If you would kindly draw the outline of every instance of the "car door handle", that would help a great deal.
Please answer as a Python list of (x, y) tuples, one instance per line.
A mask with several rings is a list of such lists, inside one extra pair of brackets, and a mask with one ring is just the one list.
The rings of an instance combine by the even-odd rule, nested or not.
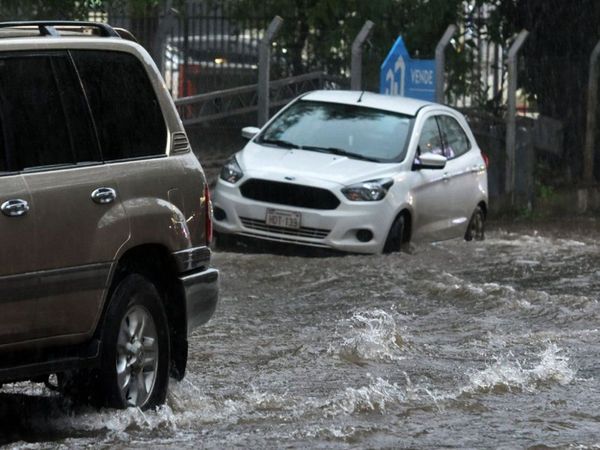
[(448, 174), (447, 172), (443, 174), (442, 179), (444, 182), (448, 182), (450, 178), (449, 173)]
[(106, 187), (101, 187), (96, 189), (92, 192), (91, 197), (94, 202), (98, 204), (107, 204), (112, 202), (116, 199), (117, 195), (116, 191), (112, 188)]
[(25, 215), (29, 210), (29, 206), (27, 201), (20, 199), (12, 199), (5, 202), (0, 206), (0, 210), (1, 210), (3, 214), (9, 217), (17, 217)]

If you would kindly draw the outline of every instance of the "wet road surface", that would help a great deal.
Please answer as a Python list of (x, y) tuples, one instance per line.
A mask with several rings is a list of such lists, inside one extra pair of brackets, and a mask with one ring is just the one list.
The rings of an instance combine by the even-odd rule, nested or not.
[(222, 273), (222, 299), (213, 320), (193, 334), (187, 379), (171, 384), (167, 405), (156, 411), (113, 411), (73, 405), (36, 384), (7, 385), (0, 392), (0, 416), (6, 448), (69, 448), (78, 446), (144, 448), (420, 448), (443, 447), (472, 448), (600, 448), (600, 219), (589, 218), (565, 223), (492, 224), (485, 242), (467, 243), (458, 240), (416, 247), (411, 255), (287, 256), (267, 253), (215, 252), (214, 264)]

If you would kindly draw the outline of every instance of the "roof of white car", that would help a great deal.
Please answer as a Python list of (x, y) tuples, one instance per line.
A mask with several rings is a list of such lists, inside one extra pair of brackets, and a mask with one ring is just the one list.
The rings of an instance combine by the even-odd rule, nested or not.
[[(432, 105), (441, 106), (430, 102), (399, 96), (377, 94), (372, 92), (332, 90), (321, 90), (319, 91), (314, 91), (302, 97), (301, 99), (344, 104), (353, 104), (365, 107), (385, 110), (413, 116), (423, 107)], [(360, 103), (357, 102), (360, 97)]]

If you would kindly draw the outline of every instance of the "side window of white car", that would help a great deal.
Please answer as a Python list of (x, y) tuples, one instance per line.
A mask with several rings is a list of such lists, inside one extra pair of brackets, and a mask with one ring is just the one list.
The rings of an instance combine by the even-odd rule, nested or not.
[(441, 137), (436, 118), (432, 116), (426, 119), (422, 129), (419, 141), (419, 148), (420, 154), (427, 153), (433, 153), (443, 155), (443, 149)]
[(440, 126), (443, 140), (445, 153), (443, 154), (449, 159), (457, 157), (467, 152), (471, 148), (471, 144), (466, 134), (460, 124), (453, 117), (444, 115), (442, 116), (438, 116), (438, 122)]

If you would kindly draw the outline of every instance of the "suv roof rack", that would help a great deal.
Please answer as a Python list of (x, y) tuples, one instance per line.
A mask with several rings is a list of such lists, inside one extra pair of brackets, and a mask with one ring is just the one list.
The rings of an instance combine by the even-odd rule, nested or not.
[(41, 36), (52, 36), (57, 37), (61, 34), (56, 30), (55, 26), (83, 27), (92, 28), (99, 30), (101, 36), (106, 37), (120, 37), (122, 36), (109, 25), (103, 23), (84, 21), (77, 21), (51, 20), (47, 21), (24, 21), (0, 22), (0, 28), (12, 28), (33, 27), (37, 26)]

